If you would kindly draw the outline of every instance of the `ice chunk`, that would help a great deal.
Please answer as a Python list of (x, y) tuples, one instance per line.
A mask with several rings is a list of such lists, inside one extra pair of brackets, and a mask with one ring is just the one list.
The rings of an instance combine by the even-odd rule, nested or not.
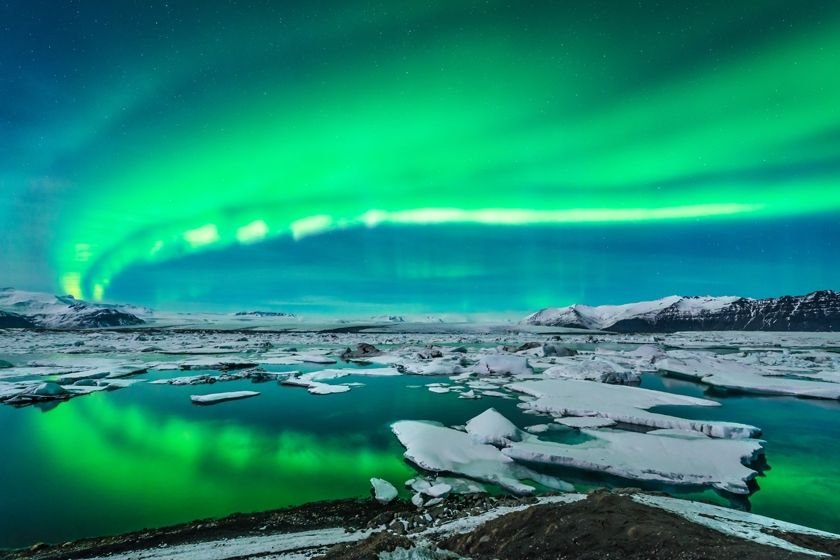
[(550, 426), (547, 424), (536, 424), (534, 425), (526, 426), (524, 430), (532, 434), (538, 434), (547, 432), (550, 430)]
[(561, 358), (556, 360), (557, 364), (547, 369), (542, 373), (546, 377), (597, 381), (601, 383), (618, 384), (637, 384), (641, 381), (638, 373), (624, 368), (607, 360), (599, 358), (589, 359)]
[(213, 404), (226, 401), (241, 399), (258, 396), (261, 393), (254, 391), (236, 391), (232, 392), (228, 392), (202, 395), (191, 395), (191, 401), (196, 404)]
[(515, 425), (493, 408), (490, 408), (467, 422), (465, 427), (467, 432), (477, 441), (499, 446), (503, 446), (515, 441), (521, 441), (523, 438), (523, 432), (516, 427)]
[(532, 479), (544, 484), (548, 483), (559, 489), (572, 490), (570, 486), (552, 477), (546, 477), (516, 463), (494, 446), (477, 442), (471, 435), (434, 423), (405, 420), (392, 424), (392, 430), (406, 450), (404, 454), (405, 458), (421, 468), (433, 472), (458, 474), (478, 480), (497, 484), (516, 494), (529, 494), (535, 491), (533, 487), (519, 481), (521, 479)]
[(380, 478), (371, 478), (370, 480), (373, 490), (375, 499), (380, 503), (385, 504), (389, 503), (397, 497), (398, 493), (396, 488), (389, 482)]
[(342, 384), (338, 384), (334, 385), (306, 379), (302, 376), (299, 377), (291, 376), (281, 382), (282, 385), (304, 387), (310, 394), (317, 395), (323, 395), (341, 393), (347, 392), (351, 390), (350, 386)]
[(763, 452), (762, 442), (755, 440), (740, 440), (705, 438), (689, 438), (611, 430), (582, 430), (591, 440), (571, 445), (551, 442), (531, 440), (513, 444), (502, 450), (503, 454), (518, 460), (556, 465), (606, 473), (633, 480), (652, 481), (676, 485), (709, 486), (736, 494), (750, 494), (748, 484), (758, 473), (744, 464), (754, 462)]
[(682, 358), (670, 357), (656, 361), (655, 365), (661, 371), (693, 378), (703, 383), (722, 389), (769, 395), (783, 395), (836, 400), (840, 398), (840, 384), (831, 382), (803, 379), (796, 379), (779, 377), (770, 372), (765, 372), (760, 368), (714, 357), (696, 355)]
[(438, 498), (443, 497), (447, 495), (452, 491), (452, 487), (448, 484), (442, 482), (438, 482), (426, 489), (424, 493), (429, 496), (433, 498)]
[(555, 422), (559, 424), (574, 428), (597, 428), (613, 426), (617, 423), (610, 418), (598, 417), (564, 417), (555, 419)]
[(523, 356), (519, 356), (500, 354), (488, 354), (482, 356), (474, 371), (480, 375), (527, 375), (532, 373), (529, 367), (527, 358)]
[(311, 394), (316, 395), (324, 395), (342, 393), (350, 391), (352, 389), (347, 385), (336, 385), (314, 382), (307, 387), (307, 391)]
[(520, 407), (537, 412), (550, 414), (556, 417), (571, 416), (583, 416), (608, 418), (623, 423), (658, 428), (673, 428), (699, 431), (714, 437), (733, 438), (755, 437), (761, 433), (757, 427), (736, 423), (685, 419), (647, 411), (653, 407), (663, 405), (696, 406), (721, 406), (716, 401), (628, 386), (613, 385), (584, 381), (554, 379), (556, 380), (528, 381), (508, 385), (509, 389), (537, 397), (533, 401), (521, 403)]
[(306, 373), (299, 376), (299, 379), (309, 381), (320, 381), (333, 380), (352, 375), (367, 376), (373, 376), (377, 377), (382, 376), (398, 376), (402, 374), (394, 368), (388, 367), (378, 367), (374, 368), (354, 369), (327, 369)]

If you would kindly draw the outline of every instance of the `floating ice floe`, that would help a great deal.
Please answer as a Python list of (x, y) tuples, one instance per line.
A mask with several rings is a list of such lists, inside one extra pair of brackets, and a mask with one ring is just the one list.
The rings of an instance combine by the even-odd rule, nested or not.
[(551, 426), (547, 424), (537, 424), (533, 425), (527, 426), (523, 429), (528, 432), (532, 434), (538, 434), (548, 432), (551, 428)]
[(521, 479), (529, 479), (559, 490), (571, 491), (572, 487), (559, 479), (537, 473), (522, 465), (517, 464), (494, 446), (476, 441), (471, 435), (434, 423), (406, 420), (392, 424), (392, 430), (406, 450), (404, 454), (405, 458), (421, 468), (431, 472), (459, 474), (476, 480), (494, 483), (516, 494), (531, 494), (535, 489), (531, 486), (520, 482)]
[(149, 367), (144, 364), (113, 364), (115, 365), (90, 370), (86, 370), (64, 374), (58, 377), (58, 382), (70, 382), (82, 379), (121, 378), (146, 373)]
[(509, 395), (500, 391), (492, 390), (488, 390), (480, 392), (483, 396), (507, 399), (511, 398)]
[(275, 380), (282, 377), (295, 375), (300, 373), (296, 371), (277, 373), (264, 371), (260, 368), (249, 369), (220, 373), (216, 375), (210, 374), (203, 374), (188, 376), (184, 376), (160, 379), (150, 382), (150, 384), (173, 385), (194, 385), (213, 384), (219, 382), (233, 381), (245, 379), (250, 379), (254, 381), (262, 381)]
[(477, 441), (481, 443), (486, 443), (498, 446), (503, 446), (513, 442), (521, 441), (526, 434), (501, 414), (492, 407), (467, 422), (464, 429)]
[(63, 375), (83, 370), (85, 368), (78, 368), (66, 367), (60, 368), (37, 366), (15, 366), (12, 367), (0, 369), (0, 380), (22, 380), (39, 377), (58, 375)]
[(248, 398), (257, 396), (261, 393), (254, 391), (236, 391), (232, 392), (228, 392), (202, 395), (191, 395), (190, 400), (196, 404), (213, 404), (233, 400)]
[(517, 460), (555, 465), (605, 473), (628, 479), (677, 485), (708, 486), (736, 494), (750, 494), (748, 483), (759, 473), (744, 465), (754, 463), (763, 453), (762, 441), (709, 438), (701, 434), (697, 437), (685, 437), (669, 434), (641, 433), (611, 430), (580, 430), (592, 439), (580, 443), (565, 444), (531, 439), (511, 444), (501, 452)]
[(694, 379), (717, 388), (766, 395), (782, 395), (836, 400), (840, 398), (840, 383), (801, 379), (785, 378), (774, 375), (766, 375), (761, 368), (715, 357), (695, 355), (691, 357), (670, 357), (658, 360), (654, 363), (661, 372), (676, 374)]
[[(598, 428), (614, 426), (616, 422), (610, 418), (600, 417), (587, 417), (564, 417), (555, 419), (555, 422), (562, 425), (573, 428)], [(694, 432), (702, 435), (700, 432)]]
[(543, 376), (551, 378), (557, 378), (587, 380), (611, 384), (638, 384), (641, 380), (637, 372), (624, 368), (617, 364), (607, 360), (591, 357), (587, 359), (571, 358), (560, 358), (556, 360), (556, 364), (544, 371)]
[(172, 362), (156, 366), (156, 369), (165, 369), (160, 366), (165, 366), (172, 370), (174, 365), (178, 369), (187, 371), (196, 370), (205, 370), (226, 371), (253, 368), (259, 365), (255, 362), (250, 360), (245, 360), (219, 359), (219, 356), (210, 355), (212, 356), (193, 358), (177, 362)]
[(479, 363), (476, 365), (473, 371), (479, 375), (528, 375), (533, 373), (528, 365), (528, 359), (523, 356), (500, 354), (486, 354), (481, 356)]
[(370, 481), (374, 493), (374, 497), (379, 503), (386, 504), (391, 502), (397, 497), (398, 493), (397, 489), (389, 482), (380, 478), (371, 478)]
[[(440, 497), (448, 493), (459, 494), (463, 494), (486, 493), (486, 489), (483, 485), (468, 479), (454, 477), (438, 476), (432, 479), (419, 476), (409, 480), (404, 484), (416, 494), (420, 494), (434, 498)], [(421, 497), (416, 500), (420, 501)]]
[(63, 385), (53, 382), (36, 382), (28, 381), (11, 383), (5, 382), (0, 382), (0, 402), (12, 405), (21, 406), (52, 401), (63, 401), (74, 397), (107, 390), (111, 388), (119, 388), (127, 386), (134, 381), (122, 379), (115, 379), (111, 380), (78, 380), (75, 384)]
[(326, 364), (334, 364), (338, 362), (335, 359), (321, 354), (307, 353), (309, 354), (301, 354), (297, 356), (301, 361), (305, 363)]
[(407, 364), (404, 366), (407, 373), (419, 375), (456, 375), (464, 372), (465, 368), (460, 365), (459, 361), (452, 358), (436, 358), (424, 363)]
[(401, 375), (395, 368), (379, 368), (351, 369), (328, 369), (300, 374), (296, 371), (272, 374), (278, 376), (288, 376), (282, 381), (282, 385), (305, 387), (310, 394), (319, 395), (342, 393), (350, 391), (353, 386), (363, 386), (359, 383), (339, 384), (329, 384), (321, 382), (327, 380), (333, 380), (353, 375), (371, 376), (378, 377)]
[(317, 395), (325, 395), (349, 392), (351, 390), (351, 386), (340, 384), (335, 385), (315, 382), (308, 386), (307, 390), (310, 394)]
[(307, 379), (302, 376), (291, 376), (281, 382), (281, 385), (302, 387), (306, 388), (309, 393), (315, 395), (324, 395), (342, 393), (350, 391), (351, 387), (345, 384), (329, 384)]
[(328, 384), (321, 381), (333, 380), (353, 375), (377, 377), (384, 377), (401, 375), (396, 369), (388, 367), (376, 368), (354, 369), (328, 369), (297, 375), (297, 371), (281, 383), (285, 385), (306, 387), (310, 394), (322, 395), (346, 392), (350, 390), (352, 385), (359, 387), (359, 383), (349, 384)]
[(301, 380), (319, 382), (322, 381), (333, 380), (353, 375), (364, 376), (381, 377), (398, 376), (402, 374), (394, 368), (388, 367), (379, 367), (375, 368), (353, 369), (350, 368), (344, 369), (327, 369), (306, 373), (296, 377)]
[(438, 476), (435, 480), (436, 484), (446, 484), (450, 489), (451, 493), (458, 494), (463, 494), (486, 493), (487, 491), (484, 486), (476, 482), (463, 478)]
[(648, 411), (652, 407), (666, 405), (713, 407), (721, 405), (714, 401), (635, 387), (605, 384), (588, 381), (560, 380), (529, 381), (510, 384), (507, 388), (536, 397), (533, 401), (520, 403), (518, 407), (558, 417), (572, 416), (609, 418), (617, 422), (654, 428), (672, 428), (698, 431), (717, 438), (747, 438), (760, 436), (760, 430), (753, 426), (737, 423), (685, 419)]

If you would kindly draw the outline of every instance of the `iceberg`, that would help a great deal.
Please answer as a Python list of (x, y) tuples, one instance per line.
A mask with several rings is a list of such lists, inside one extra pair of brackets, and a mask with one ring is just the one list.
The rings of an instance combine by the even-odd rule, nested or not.
[(528, 365), (527, 357), (501, 354), (489, 354), (481, 356), (479, 363), (475, 367), (474, 372), (480, 375), (530, 375), (532, 372)]
[(384, 504), (390, 503), (392, 501), (397, 497), (398, 493), (396, 488), (389, 482), (380, 478), (371, 478), (370, 481), (374, 493), (374, 497), (379, 503)]
[(406, 450), (404, 456), (408, 461), (429, 472), (457, 474), (480, 481), (496, 484), (516, 494), (530, 494), (534, 492), (534, 487), (520, 482), (520, 479), (530, 479), (559, 490), (570, 491), (572, 487), (559, 479), (539, 474), (526, 467), (516, 464), (513, 459), (507, 456), (494, 446), (478, 442), (470, 435), (435, 423), (419, 421), (403, 420), (392, 424), (392, 430)]
[(696, 355), (679, 358), (671, 356), (655, 361), (655, 367), (662, 372), (675, 374), (691, 378), (720, 389), (767, 395), (777, 395), (836, 400), (840, 398), (840, 383), (806, 379), (781, 377), (775, 372), (765, 372), (761, 368), (728, 360), (707, 356)]
[(236, 391), (232, 392), (228, 392), (203, 395), (191, 395), (190, 399), (195, 404), (214, 404), (226, 401), (248, 398), (257, 396), (261, 393), (254, 391)]
[(748, 438), (760, 436), (760, 430), (753, 426), (737, 423), (685, 419), (648, 411), (652, 407), (666, 405), (713, 407), (721, 405), (715, 401), (622, 385), (612, 385), (587, 381), (552, 379), (554, 380), (529, 381), (510, 384), (506, 388), (535, 397), (533, 401), (519, 403), (521, 408), (558, 417), (571, 416), (608, 418), (617, 422), (654, 428), (672, 428), (698, 431), (716, 438)]
[(558, 358), (555, 365), (542, 372), (545, 377), (596, 381), (601, 383), (616, 384), (637, 384), (641, 381), (638, 373), (624, 368), (610, 361), (600, 358), (583, 359), (569, 358)]
[(754, 463), (763, 453), (763, 442), (756, 440), (717, 439), (704, 436), (696, 437), (682, 437), (670, 434), (639, 433), (613, 430), (584, 430), (580, 431), (592, 439), (581, 443), (565, 444), (532, 439), (513, 443), (501, 451), (506, 455), (520, 461), (548, 464), (606, 473), (628, 479), (689, 486), (709, 486), (735, 494), (750, 494), (748, 483), (759, 473), (744, 465)]
[(484, 412), (473, 418), (468, 421), (465, 426), (466, 432), (472, 436), (478, 442), (490, 444), (498, 446), (504, 446), (511, 442), (521, 441), (526, 434), (525, 434), (505, 417), (493, 408), (489, 408)]

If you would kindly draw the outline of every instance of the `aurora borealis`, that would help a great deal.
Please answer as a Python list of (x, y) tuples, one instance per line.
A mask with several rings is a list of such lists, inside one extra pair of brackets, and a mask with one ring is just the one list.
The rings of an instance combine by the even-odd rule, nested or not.
[(156, 305), (267, 306), (319, 311), (406, 308), (413, 311), (518, 311), (579, 301), (595, 304), (658, 297), (675, 292), (769, 296), (840, 286), (840, 41), (840, 6), (829, 1), (695, 2), (303, 2), (60, 2), (6, 1), (0, 8), (0, 207), (1, 284)]

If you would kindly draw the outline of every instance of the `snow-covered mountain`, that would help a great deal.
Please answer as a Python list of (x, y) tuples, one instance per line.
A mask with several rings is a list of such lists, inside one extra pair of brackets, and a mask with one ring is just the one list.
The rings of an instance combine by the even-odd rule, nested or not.
[(33, 328), (36, 326), (24, 316), (14, 313), (8, 313), (0, 310), (0, 328)]
[(840, 330), (840, 293), (824, 289), (804, 296), (786, 296), (778, 298), (756, 299), (729, 296), (723, 297), (693, 297), (671, 296), (662, 299), (622, 305), (592, 307), (584, 305), (575, 305), (558, 308), (545, 308), (523, 319), (525, 324), (624, 332), (665, 332), (702, 330), (827, 331)]
[(43, 293), (17, 290), (3, 287), (0, 291), (0, 327), (9, 328), (23, 328), (76, 329), (139, 325), (146, 322), (137, 315), (146, 316), (151, 315), (151, 310), (141, 307), (122, 305), (96, 304), (78, 300), (70, 296), (59, 296)]

